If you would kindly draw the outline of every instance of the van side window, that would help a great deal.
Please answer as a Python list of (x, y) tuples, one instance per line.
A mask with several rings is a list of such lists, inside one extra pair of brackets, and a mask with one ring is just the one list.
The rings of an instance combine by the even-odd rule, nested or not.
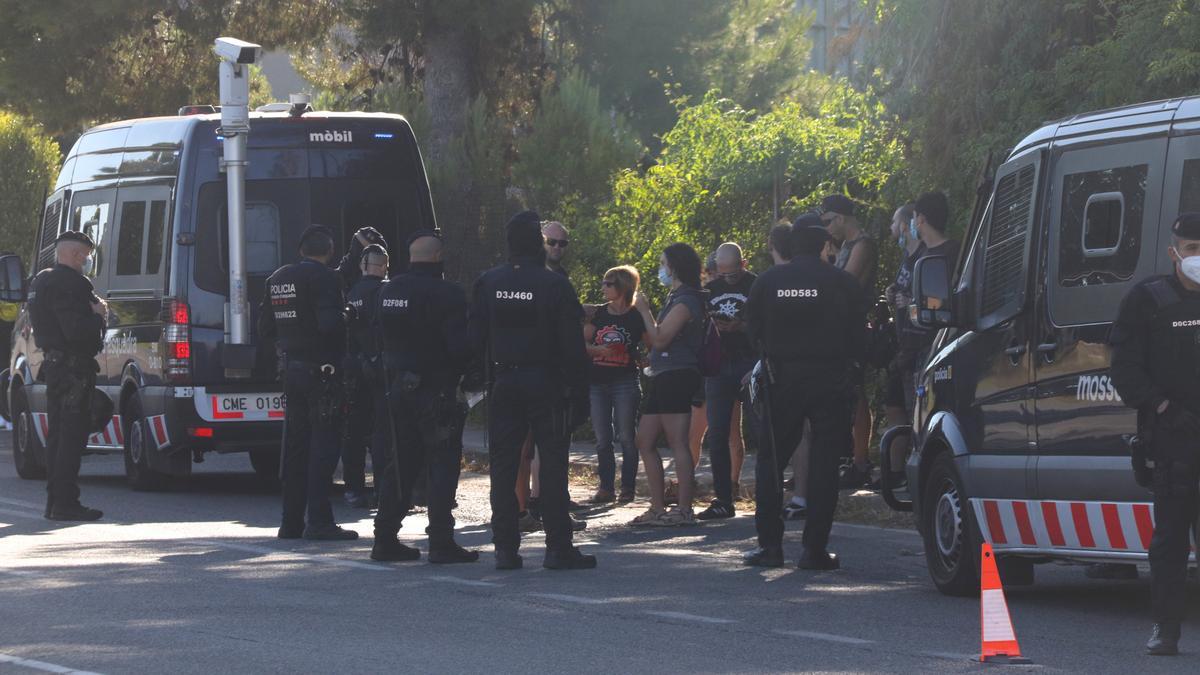
[(1063, 287), (1076, 287), (1125, 282), (1133, 278), (1140, 257), (1142, 224), (1148, 172), (1147, 164), (1065, 175), (1062, 182), (1063, 192), (1060, 225), (1061, 236), (1058, 257), (1058, 284)]
[(146, 252), (146, 263), (145, 274), (157, 275), (160, 270), (164, 253), (164, 241), (166, 226), (166, 208), (167, 202), (163, 200), (150, 201), (150, 211), (148, 225)]
[(38, 245), (37, 266), (33, 272), (52, 266), (55, 261), (54, 248), (56, 239), (60, 232), (64, 199), (60, 196), (46, 206), (42, 227), (41, 237)]
[(75, 207), (72, 216), (72, 230), (81, 231), (89, 235), (96, 244), (96, 248), (93, 254), (94, 262), (90, 269), (85, 270), (91, 278), (95, 279), (103, 275), (107, 255), (105, 243), (105, 234), (110, 222), (110, 206), (107, 202), (99, 204), (87, 204)]
[(990, 221), (987, 225), (986, 238), (983, 250), (982, 290), (979, 302), (979, 329), (984, 330), (1009, 319), (1019, 311), (1023, 305), (1029, 249), (1030, 232), (1033, 216), (1039, 163), (1030, 163), (1000, 178), (996, 184)]
[(1184, 213), (1200, 211), (1200, 159), (1187, 159), (1183, 164), (1179, 206), (1179, 213)]

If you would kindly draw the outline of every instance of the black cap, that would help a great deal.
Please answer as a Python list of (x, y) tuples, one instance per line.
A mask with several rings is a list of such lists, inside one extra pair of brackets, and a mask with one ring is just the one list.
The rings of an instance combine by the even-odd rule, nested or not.
[(506, 226), (506, 238), (510, 254), (521, 256), (535, 255), (544, 250), (544, 240), (541, 230), (541, 217), (534, 211), (523, 211), (513, 216)]
[(822, 201), (820, 208), (820, 215), (830, 212), (846, 216), (854, 216), (855, 207), (854, 202), (844, 195), (838, 194), (834, 194), (825, 197)]
[(793, 228), (798, 229), (808, 227), (817, 227), (824, 230), (824, 224), (817, 213), (810, 212), (806, 212), (797, 217), (793, 222)]
[(95, 248), (95, 242), (88, 234), (78, 231), (65, 231), (56, 238), (55, 243), (68, 242), (75, 242), (84, 244), (93, 249)]
[(302, 233), (299, 239), (298, 246), (302, 247), (307, 239), (316, 235), (323, 235), (327, 237), (332, 241), (335, 239), (330, 229), (325, 226), (313, 224), (307, 227)]
[(442, 241), (442, 234), (440, 228), (437, 229), (420, 229), (413, 232), (406, 241), (406, 247), (411, 245), (419, 239), (429, 237), (435, 238)]
[(1200, 212), (1187, 212), (1179, 215), (1172, 227), (1172, 234), (1179, 239), (1200, 240)]

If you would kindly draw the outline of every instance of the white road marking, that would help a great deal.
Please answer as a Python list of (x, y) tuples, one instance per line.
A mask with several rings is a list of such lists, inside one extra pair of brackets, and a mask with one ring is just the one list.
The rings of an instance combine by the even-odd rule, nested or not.
[(589, 605), (595, 605), (606, 604), (611, 601), (606, 599), (590, 598), (565, 594), (551, 593), (528, 593), (529, 596), (580, 604)]
[(22, 658), (2, 653), (0, 653), (0, 663), (6, 663), (45, 672), (80, 675), (99, 675), (89, 671), (83, 671), (41, 661)]
[(786, 630), (774, 630), (773, 632), (777, 634), (792, 637), (796, 637), (846, 644), (862, 646), (875, 644), (875, 641), (818, 632), (808, 631)]
[(38, 505), (40, 504), (7, 498), (0, 498), (0, 503), (3, 503), (27, 508), (37, 510), (44, 508), (44, 504)]
[(466, 579), (458, 577), (445, 575), (429, 576), (430, 580), (434, 581), (459, 584), (463, 585), (479, 587), (500, 587), (503, 585), (499, 583), (476, 580)]
[(704, 616), (681, 612), (667, 611), (643, 610), (643, 613), (657, 617), (712, 624), (725, 624), (736, 623), (736, 620)]

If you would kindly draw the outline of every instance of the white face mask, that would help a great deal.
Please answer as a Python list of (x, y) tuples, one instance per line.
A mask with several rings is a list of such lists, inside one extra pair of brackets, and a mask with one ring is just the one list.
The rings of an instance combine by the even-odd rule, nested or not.
[(95, 258), (94, 253), (86, 257), (83, 263), (82, 268), (83, 274), (90, 277), (94, 275), (95, 269)]
[(665, 266), (660, 266), (658, 273), (658, 279), (663, 286), (670, 288), (673, 278), (671, 274)]
[(1181, 255), (1177, 248), (1172, 248), (1180, 260), (1180, 266), (1181, 270), (1186, 277), (1196, 283), (1200, 284), (1200, 256), (1191, 256), (1185, 257)]

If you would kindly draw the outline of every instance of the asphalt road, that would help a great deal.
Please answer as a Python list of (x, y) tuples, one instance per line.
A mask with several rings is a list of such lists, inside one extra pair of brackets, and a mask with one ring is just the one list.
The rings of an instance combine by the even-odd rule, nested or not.
[[(486, 551), (482, 561), (473, 565), (379, 564), (369, 561), (371, 523), (367, 513), (336, 504), (339, 519), (365, 536), (357, 542), (329, 544), (277, 540), (278, 498), (255, 481), (244, 456), (208, 457), (181, 493), (133, 493), (124, 486), (120, 457), (85, 457), (82, 483), (84, 503), (105, 510), (104, 521), (88, 525), (43, 521), (44, 485), (18, 479), (12, 467), (8, 433), (0, 433), (0, 672), (517, 672), (970, 672), (987, 667), (969, 661), (978, 647), (979, 601), (942, 597), (929, 583), (915, 533), (838, 524), (832, 547), (843, 557), (843, 570), (821, 573), (743, 568), (739, 553), (753, 545), (753, 520), (747, 515), (694, 528), (646, 532), (621, 527), (638, 509), (595, 512), (580, 545), (600, 556), (598, 570), (556, 573), (541, 569), (542, 538), (532, 534), (523, 545), (527, 569), (500, 573), (492, 568), (487, 528), (486, 477), (466, 475), (459, 496), (459, 541)], [(1154, 660), (1139, 653), (1149, 628), (1147, 583), (1088, 581), (1078, 567), (1040, 566), (1037, 586), (1009, 590), (1009, 602), (1022, 648), (1041, 672), (1197, 672), (1200, 668), (1200, 621), (1186, 625), (1183, 657)], [(422, 514), (406, 520), (401, 537), (424, 548)], [(798, 554), (799, 529), (791, 528), (786, 542), (790, 558)]]

